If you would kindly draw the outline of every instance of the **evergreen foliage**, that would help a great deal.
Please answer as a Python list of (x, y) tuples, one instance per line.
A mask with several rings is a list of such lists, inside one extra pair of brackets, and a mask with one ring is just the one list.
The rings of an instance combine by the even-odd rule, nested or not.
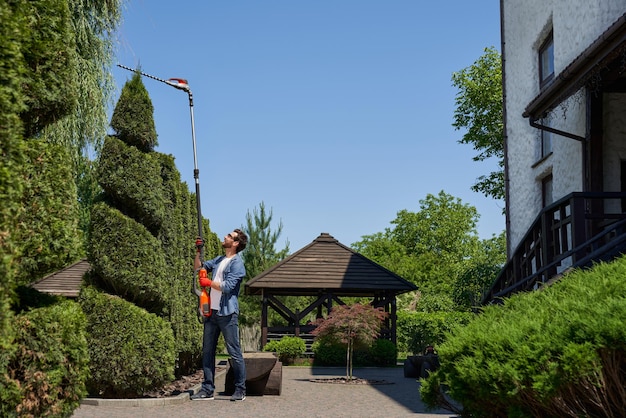
[(23, 69), (21, 58), (19, 30), (21, 21), (11, 7), (2, 2), (0, 6), (0, 156), (0, 327), (0, 393), (5, 392), (12, 383), (6, 382), (6, 369), (10, 358), (16, 348), (12, 326), (13, 313), (10, 308), (10, 302), (13, 297), (17, 270), (16, 256), (20, 254), (19, 239), (15, 236), (18, 226), (18, 220), (23, 209), (20, 204), (22, 193), (25, 187), (24, 177), (20, 175), (24, 162), (24, 144), (22, 140), (22, 126), (19, 114), (24, 107), (24, 98), (19, 94)]
[[(95, 1), (91, 0), (66, 0), (70, 13), (71, 34), (75, 47), (74, 65), (68, 68), (76, 101), (75, 109), (44, 128), (39, 134), (43, 140), (66, 147), (71, 159), (71, 166), (78, 193), (80, 216), (79, 226), (83, 233), (85, 248), (88, 241), (89, 218), (90, 208), (98, 190), (97, 182), (93, 173), (93, 163), (90, 156), (99, 151), (107, 132), (108, 122), (108, 113), (114, 88), (114, 81), (110, 72), (113, 54), (113, 37), (121, 16), (121, 8), (122, 0)], [(60, 43), (66, 40), (59, 38)]]
[(72, 72), (76, 65), (76, 45), (72, 30), (70, 12), (67, 1), (47, 0), (38, 2), (8, 2), (14, 4), (3, 6), (15, 8), (18, 14), (25, 13), (21, 18), (24, 23), (20, 49), (24, 60), (24, 84), (21, 91), (25, 98), (25, 108), (20, 114), (24, 127), (24, 136), (30, 138), (41, 132), (43, 128), (71, 112), (75, 108), (77, 101), (77, 84)]
[[(99, 203), (95, 204), (91, 216), (91, 233), (89, 257), (94, 273), (92, 284), (164, 319), (174, 336), (176, 359), (174, 374), (180, 375), (198, 369), (201, 354), (202, 328), (197, 316), (197, 300), (192, 291), (194, 247), (193, 243), (197, 233), (197, 206), (195, 197), (181, 179), (172, 156), (150, 151), (157, 142), (150, 142), (150, 138), (155, 138), (151, 102), (140, 76), (136, 74), (124, 87), (114, 114), (116, 136), (107, 137), (99, 161), (97, 173), (103, 192)], [(215, 256), (221, 249), (220, 242), (208, 227), (208, 222), (202, 221), (206, 255)], [(129, 111), (133, 108), (142, 109), (139, 113)], [(132, 327), (123, 331), (132, 334)], [(98, 387), (95, 381), (90, 387)]]
[(24, 209), (19, 218), (20, 227), (18, 230), (23, 254), (18, 258), (19, 262), (17, 285), (24, 285), (77, 261), (83, 254), (83, 250), (80, 231), (78, 227), (79, 211), (76, 190), (71, 169), (71, 161), (66, 148), (40, 140), (28, 140), (25, 145), (25, 154), (24, 177), (29, 187), (25, 188), (20, 203)]
[[(289, 244), (288, 240), (284, 249), (277, 251), (276, 244), (282, 232), (283, 225), (280, 221), (275, 230), (272, 230), (273, 210), (266, 211), (265, 205), (263, 201), (252, 212), (248, 211), (246, 215), (246, 226), (242, 228), (248, 236), (248, 244), (242, 254), (243, 260), (246, 267), (246, 282), (284, 259), (289, 253)], [(258, 324), (261, 316), (261, 303), (257, 296), (240, 295), (240, 315), (239, 319), (242, 324)], [(295, 311), (306, 302), (305, 298), (281, 297), (281, 302), (291, 309)], [(272, 310), (269, 314), (269, 322), (272, 324), (283, 319)]]
[(329, 337), (320, 337), (315, 339), (311, 347), (314, 354), (314, 366), (341, 366), (345, 367), (347, 364), (346, 348)]
[(4, 417), (15, 416), (69, 416), (86, 394), (85, 382), (89, 373), (89, 357), (85, 335), (86, 318), (78, 304), (71, 301), (65, 301), (53, 305), (32, 310), (16, 316), (14, 326), (16, 333), (16, 343), (20, 348), (12, 358), (8, 366), (8, 374), (11, 384), (0, 391), (0, 415)]
[(166, 262), (161, 249), (161, 243), (143, 225), (124, 215), (120, 211), (101, 202), (93, 206), (92, 217), (92, 240), (90, 244), (90, 257), (92, 269), (95, 274), (101, 281), (108, 291), (155, 313), (160, 313), (164, 305), (165, 278), (167, 273)]
[(422, 397), (430, 406), (443, 405), (451, 407), (448, 396), (463, 405), (463, 414), (479, 417), (522, 416), (567, 417), (594, 416), (620, 416), (626, 409), (626, 400), (624, 396), (626, 359), (626, 332), (623, 325), (626, 320), (626, 281), (622, 280), (626, 273), (626, 257), (613, 262), (598, 264), (590, 270), (575, 270), (541, 291), (516, 295), (506, 300), (503, 306), (489, 306), (467, 326), (457, 328), (438, 349), (442, 367), (429, 377), (421, 389)]
[[(195, 255), (195, 248), (189, 245), (197, 234), (197, 207), (195, 194), (190, 193), (187, 184), (181, 181), (180, 174), (176, 167), (172, 156), (154, 152), (154, 156), (161, 169), (161, 175), (163, 183), (163, 198), (166, 216), (157, 235), (166, 263), (164, 300), (167, 306), (162, 316), (170, 321), (175, 337), (178, 356), (176, 374), (186, 373), (196, 370), (200, 356), (202, 340), (199, 336), (201, 328), (197, 315), (197, 301), (191, 291), (191, 281), (195, 280), (191, 263)], [(203, 235), (205, 243), (204, 252), (211, 258), (223, 253), (221, 243), (216, 234), (211, 232), (207, 221), (203, 219)]]
[[(354, 348), (352, 357), (354, 366), (363, 367), (381, 367), (394, 366), (397, 361), (398, 350), (395, 344), (388, 340), (379, 338), (373, 341), (369, 346), (363, 345)], [(346, 347), (331, 337), (325, 336), (316, 339), (311, 348), (314, 354), (314, 366), (346, 367), (349, 363), (346, 354)]]
[(289, 243), (280, 251), (276, 251), (276, 244), (282, 232), (283, 225), (280, 221), (275, 230), (270, 229), (273, 217), (273, 210), (266, 211), (264, 202), (260, 202), (258, 209), (253, 209), (252, 215), (249, 210), (246, 215), (246, 227), (243, 229), (249, 237), (249, 242), (243, 254), (247, 275), (251, 279), (279, 262), (287, 256), (289, 252)]
[(88, 319), (87, 330), (91, 372), (87, 384), (90, 393), (106, 397), (123, 398), (141, 397), (146, 391), (156, 388), (173, 379), (173, 373), (176, 357), (174, 336), (168, 322), (157, 316), (148, 312), (121, 298), (100, 292), (92, 287), (86, 287), (82, 290), (79, 301)]
[[(17, 283), (31, 283), (47, 273), (75, 261), (81, 254), (81, 235), (77, 229), (76, 188), (72, 186), (73, 159), (83, 151), (81, 147), (73, 148), (74, 142), (87, 140), (87, 130), (105, 132), (106, 123), (96, 124), (89, 116), (99, 110), (105, 116), (107, 103), (97, 103), (93, 100), (106, 91), (104, 77), (89, 75), (109, 73), (106, 65), (92, 49), (86, 48), (86, 39), (96, 40), (99, 45), (111, 45), (108, 37), (119, 16), (119, 1), (94, 2), (89, 0), (42, 0), (38, 1), (0, 1), (0, 201), (0, 354), (0, 389), (2, 416), (10, 416), (18, 413), (4, 397), (16, 393), (24, 403), (19, 406), (19, 413), (26, 416), (67, 416), (78, 404), (78, 397), (84, 395), (84, 377), (80, 372), (84, 362), (77, 358), (61, 361), (57, 366), (46, 363), (49, 359), (57, 361), (61, 352), (85, 335), (79, 318), (68, 318), (57, 311), (65, 309), (71, 317), (73, 308), (58, 307), (43, 298), (22, 301), (24, 294), (14, 292)], [(80, 121), (83, 131), (66, 131), (57, 136), (65, 141), (50, 141), (54, 127), (70, 119)], [(74, 342), (69, 342), (59, 335), (64, 327), (73, 334)], [(27, 308), (34, 310), (16, 317), (14, 311)], [(114, 17), (107, 26), (93, 24)], [(18, 393), (20, 388), (26, 391), (32, 390), (36, 399), (29, 393)], [(92, 89), (83, 88), (86, 79), (91, 83)], [(38, 331), (49, 334), (49, 339)], [(52, 146), (50, 142), (63, 145)], [(39, 306), (48, 306), (40, 311)]]
[(379, 338), (374, 341), (369, 348), (368, 354), (371, 359), (372, 363), (377, 366), (395, 366), (397, 361), (398, 351), (397, 346), (391, 341), (383, 338)]
[(123, 140), (126, 144), (134, 146), (140, 150), (146, 152), (152, 151), (157, 144), (157, 136), (153, 118), (153, 106), (148, 93), (143, 84), (140, 73), (135, 73), (131, 79), (126, 83), (122, 89), (120, 97), (114, 110), (111, 122), (111, 126), (116, 132), (119, 138)]
[(154, 153), (145, 153), (127, 145), (122, 141), (114, 137), (107, 137), (99, 159), (97, 174), (99, 183), (110, 202), (122, 212), (142, 224), (151, 231), (158, 231), (165, 217), (165, 203), (163, 193), (163, 182), (161, 176), (161, 169), (158, 158)]

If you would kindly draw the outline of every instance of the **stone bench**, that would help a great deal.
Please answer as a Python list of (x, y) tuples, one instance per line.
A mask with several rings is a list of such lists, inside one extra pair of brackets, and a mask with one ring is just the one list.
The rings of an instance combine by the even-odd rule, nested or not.
[[(280, 395), (282, 390), (282, 362), (278, 361), (274, 353), (268, 352), (255, 352), (251, 353), (243, 353), (244, 360), (246, 368), (246, 394), (251, 395)], [(235, 389), (234, 382), (234, 373), (232, 368), (231, 359), (229, 358), (229, 367), (225, 379), (225, 395), (233, 394)]]

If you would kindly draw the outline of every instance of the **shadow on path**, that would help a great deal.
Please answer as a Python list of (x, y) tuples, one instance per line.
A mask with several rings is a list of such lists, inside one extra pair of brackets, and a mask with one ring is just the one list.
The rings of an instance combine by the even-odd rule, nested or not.
[(75, 411), (73, 418), (145, 417), (160, 418), (221, 416), (266, 418), (275, 417), (386, 417), (452, 418), (455, 414), (444, 410), (428, 411), (419, 396), (419, 382), (413, 378), (404, 378), (403, 368), (362, 368), (354, 369), (353, 374), (357, 378), (383, 380), (389, 384), (371, 385), (353, 385), (311, 382), (311, 379), (340, 377), (345, 376), (345, 368), (317, 368), (288, 366), (283, 368), (282, 393), (278, 396), (248, 396), (244, 402), (231, 402), (229, 396), (223, 395), (225, 372), (216, 378), (216, 384), (218, 392), (213, 401), (192, 401), (185, 399), (178, 404), (168, 404), (156, 406), (101, 406), (83, 405)]

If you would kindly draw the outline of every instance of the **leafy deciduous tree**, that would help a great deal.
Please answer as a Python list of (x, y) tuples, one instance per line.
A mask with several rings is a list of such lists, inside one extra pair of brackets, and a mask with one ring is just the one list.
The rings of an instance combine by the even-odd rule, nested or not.
[(503, 116), (502, 75), (500, 54), (494, 47), (485, 48), (483, 55), (470, 66), (452, 75), (452, 85), (459, 89), (455, 101), (456, 107), (453, 126), (457, 129), (466, 128), (466, 132), (458, 143), (471, 144), (478, 153), (472, 160), (476, 161), (482, 161), (492, 157), (497, 158), (500, 170), (479, 177), (478, 181), (472, 186), (472, 190), (497, 199), (504, 199), (505, 194), (504, 181), (504, 139)]
[[(486, 258), (482, 255), (487, 247), (482, 244), (477, 234), (476, 227), (479, 217), (477, 210), (472, 206), (464, 203), (459, 199), (441, 191), (437, 196), (429, 194), (420, 203), (420, 209), (417, 213), (406, 210), (399, 211), (396, 219), (391, 222), (396, 227), (386, 228), (385, 232), (363, 237), (362, 241), (352, 244), (357, 251), (417, 285), (419, 290), (416, 298), (414, 294), (401, 295), (399, 304), (412, 310), (429, 311), (449, 311), (457, 308), (452, 295), (457, 277), (478, 263), (483, 263)], [(494, 264), (498, 266), (499, 260), (493, 258)]]
[(452, 293), (453, 300), (458, 307), (471, 310), (479, 306), (485, 291), (489, 289), (495, 278), (496, 278), (506, 261), (506, 237), (504, 232), (480, 243), (483, 250), (478, 252), (474, 259), (474, 265), (470, 267), (459, 275), (453, 286)]

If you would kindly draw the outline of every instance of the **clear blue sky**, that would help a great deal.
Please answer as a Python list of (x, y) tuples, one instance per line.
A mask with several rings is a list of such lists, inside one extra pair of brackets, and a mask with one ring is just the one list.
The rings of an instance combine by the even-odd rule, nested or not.
[[(284, 228), (276, 249), (282, 249), (288, 239), (293, 253), (326, 231), (348, 247), (365, 235), (384, 231), (400, 210), (419, 211), (419, 201), (442, 190), (477, 208), (480, 215), (478, 233), (482, 239), (504, 231), (503, 203), (469, 190), (479, 176), (496, 169), (496, 161), (474, 163), (472, 146), (457, 143), (464, 133), (452, 127), (456, 90), (451, 84), (451, 74), (472, 64), (490, 45), (500, 49), (499, 1), (342, 0), (303, 0), (179, 1), (129, 0), (124, 8), (115, 62), (164, 79), (176, 77), (187, 79), (193, 95), (202, 212), (220, 238), (245, 222), (245, 217), (263, 201), (274, 216), (273, 230), (281, 220)], [(159, 145), (157, 151), (173, 155), (184, 181), (195, 191), (190, 113), (187, 93), (144, 77), (144, 81), (152, 100)], [(115, 66), (113, 70), (118, 92), (133, 73)]]

